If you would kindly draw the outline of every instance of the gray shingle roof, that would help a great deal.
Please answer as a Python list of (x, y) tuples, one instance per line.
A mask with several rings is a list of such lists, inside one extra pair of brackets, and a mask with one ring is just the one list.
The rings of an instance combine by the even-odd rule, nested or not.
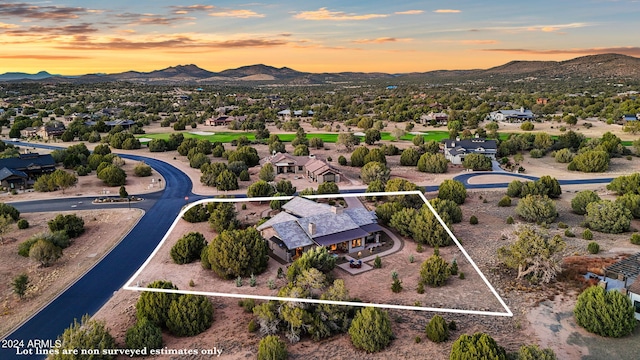
[(273, 229), (275, 230), (279, 237), (287, 247), (290, 250), (295, 248), (313, 245), (314, 243), (296, 221), (289, 221), (285, 222), (279, 223), (273, 225)]
[(324, 204), (317, 203), (317, 202), (300, 197), (295, 197), (282, 206), (282, 209), (298, 217), (306, 217), (324, 213), (328, 213), (331, 212), (331, 206)]

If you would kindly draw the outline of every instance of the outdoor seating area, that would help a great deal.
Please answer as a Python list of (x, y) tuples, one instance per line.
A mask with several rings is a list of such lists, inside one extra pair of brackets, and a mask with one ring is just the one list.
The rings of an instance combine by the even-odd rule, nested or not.
[(350, 269), (351, 268), (358, 268), (358, 269), (362, 267), (362, 260), (358, 260), (356, 261), (353, 259), (352, 258), (349, 262)]

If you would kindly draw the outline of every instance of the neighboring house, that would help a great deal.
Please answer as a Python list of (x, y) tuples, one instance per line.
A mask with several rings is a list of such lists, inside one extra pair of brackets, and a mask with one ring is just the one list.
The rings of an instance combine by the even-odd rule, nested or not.
[(497, 144), (495, 140), (490, 140), (482, 138), (477, 138), (461, 140), (457, 138), (454, 140), (447, 139), (443, 140), (444, 146), (444, 156), (453, 164), (458, 165), (462, 163), (466, 155), (473, 153), (485, 155), (493, 160), (496, 160)]
[(37, 135), (38, 127), (28, 127), (20, 131), (21, 137), (25, 137), (27, 138), (34, 137)]
[(340, 182), (340, 173), (335, 169), (328, 165), (325, 161), (318, 159), (313, 155), (305, 156), (295, 156), (285, 153), (278, 153), (261, 160), (261, 166), (267, 163), (271, 163), (274, 167), (277, 174), (283, 174), (287, 173), (302, 174), (306, 175), (309, 180), (320, 183), (327, 182)]
[(424, 123), (430, 123), (430, 122), (435, 120), (436, 124), (443, 125), (447, 125), (449, 117), (448, 114), (441, 112), (433, 113), (435, 112), (430, 112), (429, 114), (423, 115), (420, 118), (421, 122)]
[(8, 188), (25, 187), (32, 185), (36, 178), (45, 173), (49, 173), (55, 171), (55, 162), (53, 158), (50, 154), (42, 155), (35, 153), (20, 154), (19, 157), (0, 159), (0, 181), (2, 185)]
[(205, 120), (205, 125), (212, 126), (224, 126), (228, 125), (234, 121), (242, 122), (246, 120), (246, 116), (231, 116), (221, 115), (221, 116), (209, 118), (210, 119)]
[[(606, 290), (618, 289), (624, 293), (630, 298), (635, 310), (635, 315), (636, 319), (640, 320), (640, 279), (638, 275), (640, 275), (640, 253), (637, 253), (628, 257), (609, 266), (604, 269), (604, 286)], [(620, 286), (610, 286), (609, 283), (615, 283), (620, 281)]]
[[(120, 119), (118, 120), (106, 121), (104, 122), (105, 124), (109, 129), (110, 130), (119, 125), (126, 129), (128, 129), (133, 125), (135, 124), (135, 121), (131, 120), (124, 120)], [(88, 126), (93, 126), (97, 124), (97, 121), (87, 121), (83, 123)]]
[(623, 125), (624, 123), (631, 121), (638, 121), (638, 118), (637, 114), (624, 114), (621, 119)]
[(489, 114), (489, 118), (494, 121), (513, 122), (519, 122), (530, 121), (535, 119), (535, 115), (529, 110), (522, 107), (517, 110), (502, 110), (494, 111)]
[(66, 131), (66, 127), (61, 123), (57, 123), (53, 126), (48, 126), (44, 125), (38, 128), (36, 135), (43, 139), (53, 139), (61, 136)]
[(540, 105), (544, 105), (548, 104), (549, 100), (548, 98), (537, 98), (536, 100), (536, 104)]
[(282, 211), (256, 228), (267, 241), (274, 255), (288, 262), (292, 261), (311, 248), (317, 246), (324, 246), (334, 253), (340, 252), (347, 253), (364, 250), (367, 244), (378, 243), (381, 228), (377, 223), (376, 213), (363, 207), (343, 208), (320, 203), (300, 197), (294, 197), (283, 206)]
[[(289, 117), (292, 115), (300, 117), (305, 115), (304, 111), (302, 110), (294, 110), (293, 112), (289, 109), (284, 109), (286, 110), (278, 111), (277, 115), (285, 117)], [(306, 116), (313, 116), (314, 112), (311, 110), (306, 111)]]

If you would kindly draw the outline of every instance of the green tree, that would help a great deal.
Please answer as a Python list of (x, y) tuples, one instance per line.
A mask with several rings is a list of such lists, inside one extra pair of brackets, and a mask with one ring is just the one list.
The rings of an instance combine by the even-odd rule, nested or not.
[(14, 278), (11, 284), (14, 293), (21, 299), (23, 299), (26, 293), (26, 291), (30, 282), (27, 274), (20, 274)]
[(337, 146), (344, 146), (347, 151), (352, 151), (355, 146), (359, 144), (360, 140), (360, 139), (350, 132), (341, 132), (343, 133), (339, 133), (336, 143)]
[(211, 159), (206, 155), (202, 153), (198, 152), (195, 152), (189, 159), (189, 164), (191, 168), (200, 169), (204, 164), (212, 162), (211, 161)]
[[(76, 318), (71, 326), (64, 331), (62, 335), (57, 339), (61, 341), (59, 349), (59, 353), (50, 355), (49, 358), (55, 360), (82, 359), (86, 359), (88, 355), (82, 355), (80, 350), (93, 349), (97, 349), (100, 355), (91, 355), (90, 358), (98, 360), (103, 359), (114, 359), (116, 355), (109, 355), (108, 350), (117, 348), (115, 340), (107, 328), (104, 321), (91, 320), (88, 314), (83, 316), (79, 324)], [(64, 349), (70, 350), (68, 354), (63, 354)], [(70, 352), (77, 353), (77, 355), (71, 355)]]
[(450, 266), (443, 258), (438, 255), (434, 253), (434, 254), (424, 261), (421, 266), (420, 273), (420, 282), (424, 285), (428, 285), (434, 287), (439, 287), (444, 285), (447, 280), (450, 276)]
[(338, 194), (339, 190), (338, 185), (334, 182), (324, 182), (319, 185), (317, 190), (317, 194)]
[(172, 334), (182, 337), (190, 336), (194, 336), (203, 332), (210, 327), (213, 321), (214, 310), (211, 302), (206, 296), (188, 294), (182, 295), (172, 301), (170, 305), (167, 320), (167, 327)]
[(414, 148), (410, 147), (402, 151), (402, 153), (400, 159), (400, 165), (405, 166), (416, 166), (420, 158), (420, 153)]
[(126, 180), (126, 173), (120, 168), (114, 165), (108, 165), (108, 166), (99, 171), (97, 175), (99, 179), (109, 186), (120, 186), (125, 184)]
[(218, 234), (225, 230), (232, 230), (239, 227), (239, 223), (235, 215), (237, 215), (234, 204), (227, 202), (216, 202), (208, 204), (207, 210), (209, 214), (209, 226)]
[(456, 180), (447, 179), (442, 182), (439, 187), (438, 194), (438, 198), (451, 200), (458, 204), (463, 204), (465, 200), (467, 195), (466, 190), (463, 184)]
[(435, 315), (435, 316), (431, 318), (425, 329), (426, 336), (433, 342), (438, 343), (446, 341), (449, 337), (449, 330), (447, 322), (439, 315)]
[(609, 154), (605, 151), (593, 150), (589, 150), (591, 151), (586, 151), (579, 154), (574, 157), (571, 163), (576, 170), (584, 172), (604, 172), (608, 170), (609, 166)]
[(573, 212), (579, 215), (584, 215), (586, 212), (586, 206), (592, 202), (596, 202), (601, 200), (599, 196), (593, 191), (589, 190), (585, 190), (578, 192), (575, 196), (571, 201), (571, 205)]
[(449, 359), (452, 360), (475, 360), (479, 359), (492, 360), (507, 360), (507, 356), (505, 351), (502, 347), (498, 345), (492, 337), (484, 333), (476, 333), (472, 335), (463, 334), (453, 343)]
[[(0, 215), (0, 244), (4, 244), (4, 235), (10, 231), (13, 220), (9, 215)], [(20, 226), (22, 220), (27, 221), (23, 219), (22, 219), (18, 221), (18, 228), (22, 228)], [(28, 228), (28, 224), (27, 222), (27, 226)]]
[(364, 350), (369, 353), (377, 352), (387, 347), (393, 338), (390, 319), (387, 312), (378, 308), (366, 307), (358, 311), (351, 324), (348, 331), (352, 342), (356, 348)]
[(460, 223), (462, 220), (462, 213), (461, 209), (459, 205), (453, 201), (445, 199), (445, 200), (439, 198), (435, 198), (429, 201), (434, 209), (438, 214), (446, 214), (452, 223)]
[(260, 340), (258, 348), (258, 354), (257, 356), (258, 360), (285, 360), (288, 358), (287, 347), (285, 343), (277, 336), (273, 335), (269, 335)]
[(632, 216), (637, 219), (640, 218), (640, 195), (636, 194), (628, 193), (623, 195), (616, 198), (615, 202), (620, 204), (631, 212)]
[(76, 186), (78, 179), (76, 175), (67, 172), (61, 169), (57, 169), (52, 173), (50, 175), (54, 184), (57, 188), (61, 189), (63, 194), (66, 189)]
[(517, 360), (557, 360), (556, 356), (552, 349), (548, 348), (542, 349), (535, 345), (524, 345), (520, 347), (520, 348), (517, 354)]
[(552, 237), (547, 233), (530, 226), (521, 226), (512, 234), (516, 237), (516, 241), (510, 245), (498, 248), (498, 257), (506, 266), (518, 270), (517, 279), (525, 278), (529, 279), (532, 283), (548, 283), (554, 279), (557, 274), (561, 271), (562, 252), (567, 245), (560, 235), (556, 235)]
[(145, 317), (138, 319), (136, 323), (126, 331), (125, 342), (128, 349), (158, 349), (162, 348), (163, 341), (162, 338), (162, 331), (160, 327), (149, 320)]
[[(169, 309), (171, 304), (179, 295), (174, 293), (157, 292), (149, 291), (143, 291), (140, 296), (136, 304), (136, 316), (138, 320), (145, 318), (160, 327), (166, 327)], [(159, 280), (151, 283), (146, 287), (151, 288), (173, 290), (177, 290), (178, 288), (168, 281)]]
[(615, 234), (628, 231), (630, 227), (632, 216), (633, 218), (631, 211), (620, 204), (609, 200), (602, 200), (590, 203), (586, 207), (585, 221), (588, 225), (590, 229), (605, 233), (611, 233)]
[(35, 242), (29, 249), (29, 257), (37, 261), (44, 267), (48, 267), (56, 261), (62, 256), (62, 249), (49, 241), (44, 239), (40, 239)]
[(369, 154), (369, 150), (368, 148), (364, 146), (360, 146), (353, 151), (350, 158), (351, 166), (356, 167), (360, 167), (364, 166), (365, 162), (365, 157)]
[(546, 152), (553, 144), (553, 140), (551, 136), (546, 133), (542, 132), (536, 134), (534, 139), (533, 146), (536, 149), (538, 149)]
[(386, 165), (386, 157), (383, 150), (378, 148), (373, 148), (375, 149), (370, 150), (368, 154), (364, 157), (364, 163), (365, 165), (370, 162), (379, 162)]
[(98, 144), (94, 149), (93, 153), (95, 154), (102, 155), (106, 155), (112, 153), (108, 144)]
[(385, 184), (390, 178), (390, 170), (385, 164), (375, 161), (371, 161), (373, 162), (369, 162), (363, 166), (360, 172), (360, 178), (365, 184), (369, 184), (374, 181), (379, 181)]
[(550, 223), (554, 221), (558, 215), (555, 205), (555, 202), (547, 196), (535, 195), (528, 195), (519, 200), (515, 210), (517, 215), (518, 215), (524, 220), (530, 222), (541, 222)]
[(203, 248), (207, 245), (205, 238), (200, 232), (190, 232), (179, 239), (170, 250), (171, 257), (176, 264), (184, 264), (192, 262), (199, 259)]
[(148, 165), (143, 162), (139, 162), (134, 168), (134, 175), (138, 177), (144, 177), (151, 176), (152, 172), (152, 168)]
[(260, 180), (248, 186), (247, 193), (247, 197), (268, 197), (272, 196), (275, 192), (274, 188), (264, 180)]
[(234, 173), (229, 170), (225, 170), (220, 173), (216, 179), (217, 188), (222, 191), (235, 190), (239, 189), (238, 181), (237, 177)]
[(414, 220), (419, 214), (418, 210), (411, 208), (402, 208), (393, 214), (389, 222), (389, 225), (399, 232), (402, 236), (411, 237), (412, 235), (411, 225)]
[(200, 204), (192, 207), (184, 213), (183, 218), (186, 221), (192, 223), (203, 222), (208, 220), (210, 215), (208, 212), (207, 208), (204, 204)]
[(385, 202), (378, 206), (376, 208), (375, 212), (379, 222), (384, 225), (388, 224), (391, 220), (394, 214), (398, 212), (404, 208), (402, 204), (396, 201), (388, 201), (390, 202)]
[(51, 232), (64, 231), (66, 235), (72, 238), (78, 237), (84, 233), (84, 220), (80, 217), (74, 214), (64, 215), (58, 214), (55, 218), (47, 222), (49, 228)]
[[(446, 246), (450, 245), (452, 241), (445, 229), (430, 209), (425, 205), (419, 210), (419, 214), (412, 219), (410, 225), (410, 229), (413, 239), (419, 244), (427, 244), (434, 247), (441, 246)], [(450, 226), (450, 220), (447, 213), (438, 214), (443, 220), (447, 226)]]
[(262, 167), (259, 173), (259, 179), (264, 181), (269, 182), (273, 181), (275, 178), (275, 170), (274, 166), (270, 163), (265, 163)]
[(308, 156), (309, 154), (309, 149), (307, 145), (303, 144), (298, 144), (294, 149), (293, 155), (296, 156)]
[(375, 129), (368, 129), (367, 131), (366, 129), (364, 140), (366, 144), (371, 145), (381, 140), (381, 135), (379, 130)]
[(471, 153), (471, 154), (466, 155), (463, 161), (463, 166), (468, 169), (471, 169), (475, 171), (487, 171), (492, 169), (492, 164), (490, 158), (484, 155), (480, 154)]
[(575, 155), (567, 148), (563, 148), (555, 152), (555, 160), (559, 163), (570, 163), (573, 159)]
[[(419, 190), (417, 185), (405, 179), (397, 178), (393, 178), (388, 181), (385, 185), (385, 192), (413, 191)], [(387, 197), (389, 201), (398, 202), (404, 207), (420, 208), (424, 203), (419, 195), (392, 195)]]
[(531, 131), (534, 129), (534, 125), (532, 122), (528, 121), (526, 121), (521, 124), (520, 128), (525, 131)]
[(295, 193), (297, 189), (292, 185), (291, 181), (283, 179), (276, 183), (276, 188), (277, 192), (286, 195), (290, 196), (294, 194)]
[(10, 216), (13, 220), (14, 221), (18, 221), (20, 216), (20, 212), (14, 207), (8, 204), (2, 203), (0, 203), (0, 216), (2, 215), (6, 215)]
[(336, 260), (326, 247), (319, 246), (310, 249), (305, 252), (288, 267), (287, 272), (287, 279), (292, 282), (304, 271), (311, 268), (314, 268), (326, 274), (335, 268)]
[(418, 170), (422, 172), (433, 173), (446, 173), (448, 166), (448, 161), (443, 154), (438, 153), (434, 154), (427, 152), (420, 157), (417, 164)]
[(268, 248), (265, 241), (260, 234), (255, 228), (251, 227), (244, 230), (225, 230), (213, 239), (208, 246), (208, 258), (212, 270), (219, 276), (224, 279), (231, 279), (240, 276), (244, 277), (254, 274), (261, 274), (267, 268), (268, 256)]
[(583, 291), (578, 297), (574, 310), (574, 314), (577, 324), (584, 328), (588, 331), (606, 337), (622, 337), (632, 333), (637, 324), (634, 315), (634, 309), (628, 297), (615, 290), (607, 291), (601, 287), (595, 286), (591, 286)]
[(126, 198), (128, 197), (128, 193), (124, 185), (122, 185), (119, 189), (119, 197), (122, 198)]
[(640, 194), (640, 173), (637, 172), (630, 175), (624, 176), (620, 176), (612, 180), (611, 183), (607, 185), (607, 189), (615, 192), (619, 195), (623, 195), (629, 193)]

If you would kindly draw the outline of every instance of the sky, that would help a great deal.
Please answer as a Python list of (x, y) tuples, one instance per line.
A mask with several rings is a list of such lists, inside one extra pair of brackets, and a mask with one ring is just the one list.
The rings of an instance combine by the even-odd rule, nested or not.
[(275, 2), (120, 0), (15, 1), (0, 0), (0, 73), (11, 72), (33, 73), (44, 70), (54, 74), (73, 75), (92, 73), (116, 73), (130, 70), (151, 71), (177, 65), (195, 64), (206, 70), (217, 71), (253, 64), (263, 64), (309, 72), (333, 72), (352, 71), (398, 73), (461, 69), (485, 69), (515, 60), (565, 60), (585, 55), (616, 52), (640, 58), (640, 0), (548, 0), (526, 1), (481, 0), (417, 1), (281, 1)]

